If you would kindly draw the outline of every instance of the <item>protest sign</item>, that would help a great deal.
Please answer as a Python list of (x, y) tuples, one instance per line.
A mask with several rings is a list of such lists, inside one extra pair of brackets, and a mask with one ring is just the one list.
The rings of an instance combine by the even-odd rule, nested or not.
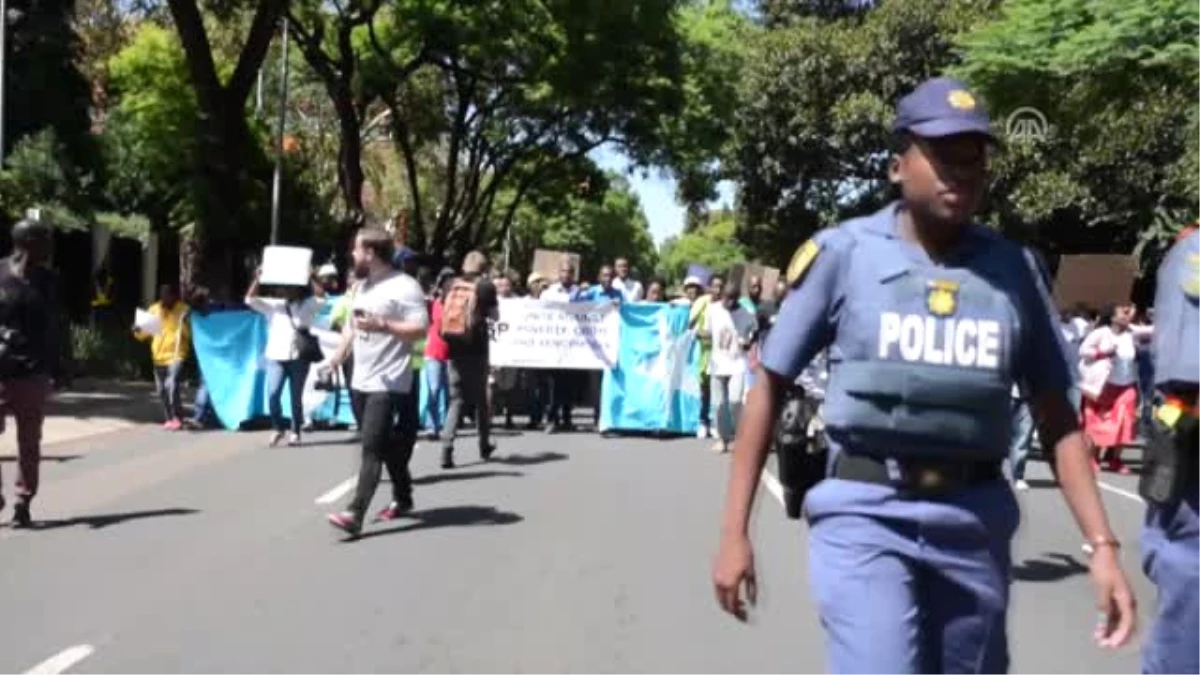
[(490, 362), (492, 366), (507, 367), (592, 370), (611, 369), (616, 364), (620, 327), (620, 317), (615, 303), (607, 302), (573, 303), (547, 302), (525, 298), (507, 298), (500, 301), (499, 319), (491, 326)]
[(579, 254), (543, 249), (537, 249), (534, 255), (533, 270), (549, 280), (554, 281), (558, 279), (560, 266), (564, 260), (568, 260), (576, 274), (576, 278), (578, 282), (580, 258)]
[(154, 336), (158, 336), (162, 329), (162, 324), (161, 320), (158, 316), (140, 308), (135, 309), (135, 315), (133, 328), (148, 335)]
[(259, 284), (266, 285), (309, 286), (312, 272), (311, 268), (313, 252), (311, 248), (280, 246), (266, 246), (263, 251)]
[(1093, 309), (1100, 309), (1108, 305), (1130, 302), (1132, 289), (1138, 271), (1137, 260), (1132, 255), (1110, 254), (1063, 255), (1060, 263), (1054, 286), (1054, 298), (1059, 309), (1068, 309), (1080, 304)]

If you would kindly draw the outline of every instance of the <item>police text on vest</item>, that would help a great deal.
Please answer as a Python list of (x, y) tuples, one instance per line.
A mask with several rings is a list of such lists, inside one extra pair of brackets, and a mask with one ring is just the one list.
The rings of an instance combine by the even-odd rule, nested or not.
[(999, 321), (967, 319), (939, 319), (928, 316), (884, 312), (880, 316), (879, 343), (879, 359), (894, 359), (897, 351), (902, 361), (991, 369), (999, 369), (1000, 363), (1001, 327)]

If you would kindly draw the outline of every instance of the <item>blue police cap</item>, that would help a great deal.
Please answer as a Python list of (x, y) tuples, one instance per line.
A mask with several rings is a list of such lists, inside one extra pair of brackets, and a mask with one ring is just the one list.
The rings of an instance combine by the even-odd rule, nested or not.
[(906, 131), (921, 137), (935, 138), (967, 133), (982, 134), (995, 141), (988, 116), (979, 98), (969, 91), (964, 84), (951, 78), (939, 77), (925, 81), (899, 101), (892, 130), (896, 132)]

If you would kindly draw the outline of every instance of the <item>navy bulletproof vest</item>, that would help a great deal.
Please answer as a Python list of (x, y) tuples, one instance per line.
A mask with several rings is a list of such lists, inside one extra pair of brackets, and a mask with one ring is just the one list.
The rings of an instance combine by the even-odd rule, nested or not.
[(875, 231), (852, 231), (856, 243), (843, 268), (844, 301), (839, 315), (825, 409), (827, 429), (851, 452), (899, 457), (919, 456), (969, 460), (1000, 459), (1007, 455), (1011, 431), (1011, 395), (1015, 349), (1020, 343), (1020, 314), (1011, 281), (1028, 271), (1020, 255), (1008, 255), (1016, 249), (1000, 239), (994, 248), (982, 243), (960, 267), (940, 267), (914, 259), (904, 242)]

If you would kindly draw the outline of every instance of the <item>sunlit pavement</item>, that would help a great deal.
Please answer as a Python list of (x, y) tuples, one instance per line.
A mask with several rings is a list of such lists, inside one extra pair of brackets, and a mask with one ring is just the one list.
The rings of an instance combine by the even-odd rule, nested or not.
[[(729, 458), (708, 452), (709, 442), (530, 433), (501, 436), (495, 460), (478, 464), (471, 437), (459, 441), (458, 470), (441, 471), (436, 444), (422, 442), (413, 461), (417, 507), (411, 518), (368, 527), (362, 539), (347, 543), (323, 520), (326, 512), (344, 502), (360, 453), (343, 432), (310, 433), (303, 448), (268, 448), (263, 433), (175, 433), (136, 428), (52, 446), (35, 515), (43, 525), (33, 532), (0, 528), (0, 671), (101, 672), (252, 672), (561, 671), (824, 672), (820, 629), (807, 586), (805, 527), (786, 518), (769, 490), (761, 491), (754, 527), (763, 598), (749, 625), (739, 625), (717, 612), (709, 579)], [(1135, 672), (1137, 645), (1115, 654), (1099, 652), (1090, 642), (1095, 613), (1079, 536), (1044, 464), (1031, 462), (1015, 556), (1017, 578), (1010, 621), (1014, 672)], [(1137, 534), (1143, 506), (1135, 499), (1136, 477), (1104, 474), (1104, 499), (1125, 546), (1127, 569), (1135, 578), (1145, 622), (1154, 597), (1137, 564)], [(372, 507), (383, 508), (389, 488), (385, 482)], [(13, 473), (5, 464), (8, 496)]]

